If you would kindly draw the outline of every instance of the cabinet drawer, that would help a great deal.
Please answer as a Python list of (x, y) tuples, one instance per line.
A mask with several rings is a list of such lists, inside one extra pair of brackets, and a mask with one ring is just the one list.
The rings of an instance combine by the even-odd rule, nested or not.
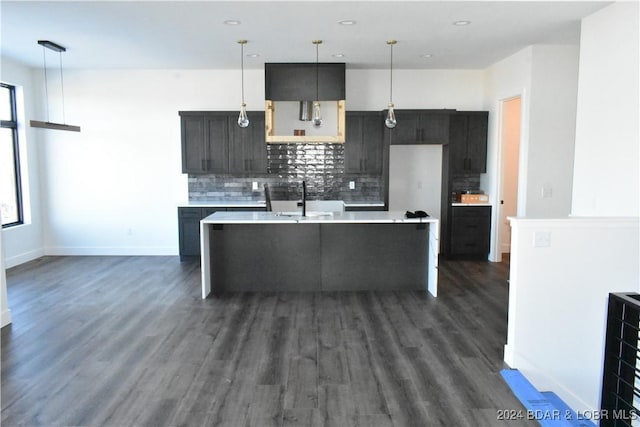
[(463, 234), (482, 234), (488, 231), (489, 225), (488, 217), (463, 217), (461, 218), (456, 218), (453, 223), (452, 236)]
[(451, 245), (453, 254), (458, 255), (472, 255), (470, 254), (486, 255), (489, 251), (489, 245), (488, 240), (471, 238), (472, 237), (462, 237), (460, 238), (452, 238)]
[(490, 217), (491, 213), (491, 206), (479, 206), (475, 207), (463, 206), (454, 206), (452, 209), (452, 214), (454, 218), (469, 218), (486, 217)]

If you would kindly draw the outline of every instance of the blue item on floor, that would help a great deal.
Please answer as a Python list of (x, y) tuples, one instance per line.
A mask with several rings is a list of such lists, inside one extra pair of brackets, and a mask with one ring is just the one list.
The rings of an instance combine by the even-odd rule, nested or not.
[(502, 413), (498, 415), (509, 417), (513, 420), (520, 419), (536, 420), (543, 427), (597, 427), (590, 419), (584, 419), (598, 415), (589, 413), (579, 414), (574, 411), (553, 392), (540, 392), (517, 370), (503, 369), (501, 374), (505, 381), (510, 387), (515, 396), (518, 398), (525, 408), (525, 412), (521, 413), (516, 409), (507, 413)]

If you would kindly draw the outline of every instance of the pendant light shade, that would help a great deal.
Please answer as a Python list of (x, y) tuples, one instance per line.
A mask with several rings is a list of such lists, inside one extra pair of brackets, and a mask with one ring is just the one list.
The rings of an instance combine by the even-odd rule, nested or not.
[(318, 53), (319, 45), (322, 44), (322, 40), (313, 40), (312, 42), (316, 47), (316, 98), (313, 104), (312, 123), (316, 128), (321, 126), (323, 122), (321, 112), (319, 98), (319, 59)]
[(246, 110), (246, 106), (244, 98), (244, 46), (247, 42), (247, 40), (238, 40), (237, 44), (240, 44), (241, 48), (241, 97), (242, 99), (240, 111), (237, 123), (239, 127), (244, 128), (248, 127), (250, 122), (249, 121)]
[(395, 40), (388, 40), (387, 43), (390, 47), (390, 96), (388, 106), (388, 112), (385, 121), (385, 126), (390, 129), (396, 128), (397, 122), (394, 110), (394, 106), (392, 98), (393, 92), (393, 46), (398, 42)]

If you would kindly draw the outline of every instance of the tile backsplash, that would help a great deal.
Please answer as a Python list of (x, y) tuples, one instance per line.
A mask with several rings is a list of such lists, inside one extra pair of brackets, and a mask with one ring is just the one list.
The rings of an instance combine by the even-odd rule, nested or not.
[[(344, 144), (267, 144), (267, 174), (227, 175), (188, 175), (189, 201), (201, 201), (221, 199), (232, 201), (243, 201), (264, 200), (264, 184), (269, 183), (272, 200), (297, 200), (301, 198), (301, 184), (304, 179), (307, 184), (308, 199), (313, 200), (378, 201), (383, 201), (382, 175), (344, 174)], [(349, 190), (349, 181), (355, 182), (355, 189)], [(258, 183), (258, 190), (253, 190), (253, 182)]]

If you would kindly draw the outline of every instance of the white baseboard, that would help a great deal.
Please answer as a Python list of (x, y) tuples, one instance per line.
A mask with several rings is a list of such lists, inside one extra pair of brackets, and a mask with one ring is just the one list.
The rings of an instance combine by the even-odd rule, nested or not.
[[(505, 348), (505, 362), (513, 369), (518, 369), (539, 392), (550, 391), (558, 395), (569, 407), (575, 411), (588, 412), (596, 412), (599, 408), (588, 403), (578, 396), (558, 379), (545, 373), (544, 368), (534, 364), (521, 354), (519, 354), (511, 349), (507, 349), (508, 345)], [(507, 351), (509, 350), (511, 362), (507, 361)]]
[(11, 311), (12, 310), (9, 309), (2, 311), (0, 315), (0, 327), (2, 327), (6, 326), (12, 322), (11, 315)]
[(10, 268), (36, 259), (44, 256), (44, 249), (40, 248), (41, 249), (34, 250), (10, 257), (5, 258), (5, 268)]
[(176, 247), (48, 247), (44, 249), (44, 255), (59, 256), (178, 256), (178, 251)]

